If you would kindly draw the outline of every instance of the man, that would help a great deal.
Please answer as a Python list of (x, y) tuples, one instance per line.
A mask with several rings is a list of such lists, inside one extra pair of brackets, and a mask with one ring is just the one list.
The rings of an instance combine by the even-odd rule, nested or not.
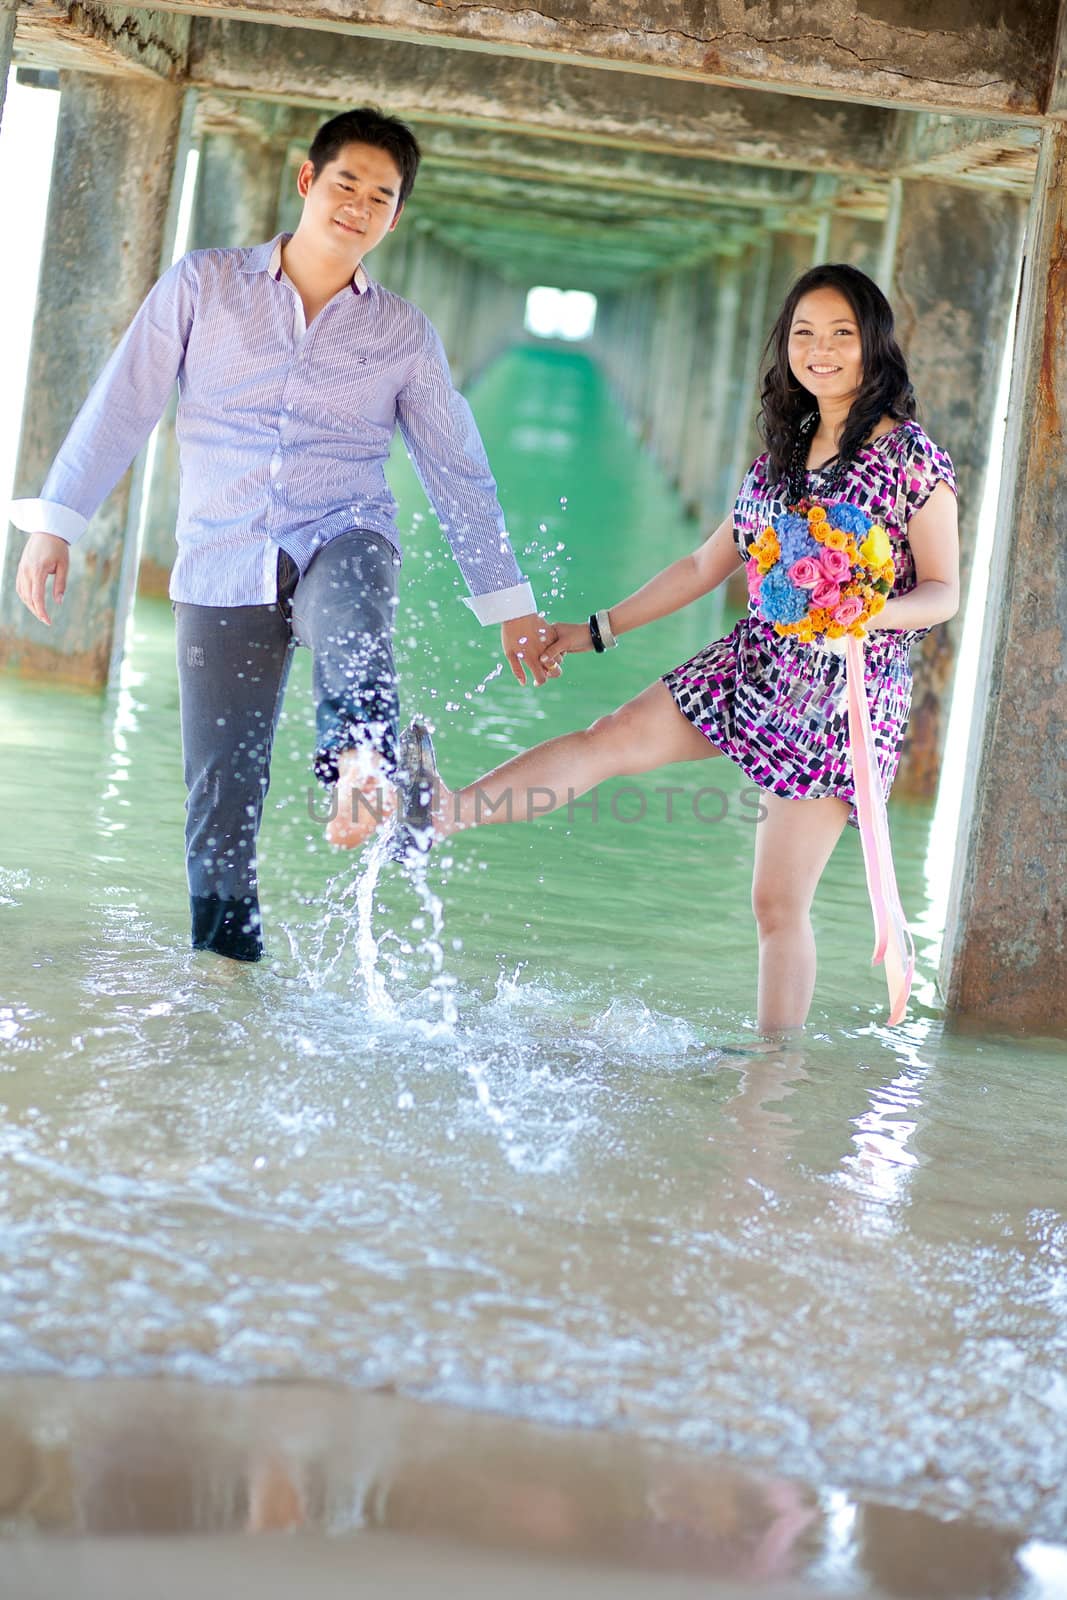
[(182, 478), (171, 597), (174, 601), (187, 801), (186, 850), (194, 946), (244, 961), (262, 956), (255, 853), (275, 731), (294, 645), (311, 648), (317, 721), (316, 775), (337, 792), (327, 838), (342, 847), (361, 844), (381, 816), (369, 802), (395, 772), (398, 707), (392, 651), (400, 547), (384, 467), (397, 424), (472, 594), (467, 602), (482, 624), (501, 623), (503, 652), (520, 683), (546, 681), (540, 655), (556, 633), (537, 616), (532, 590), (517, 568), (481, 440), (467, 404), (453, 387), (440, 339), (423, 313), (368, 278), (363, 259), (397, 225), (416, 176), (420, 150), (405, 124), (365, 108), (336, 116), (318, 131), (296, 181), (304, 205), (297, 231), (252, 249), (209, 249), (185, 256), (154, 286), (72, 426), (38, 499), (14, 502), (11, 520), (29, 534), (17, 576), (17, 594), (46, 625), (46, 586), (61, 603), (73, 543), (146, 440), (179, 381), (178, 433)]

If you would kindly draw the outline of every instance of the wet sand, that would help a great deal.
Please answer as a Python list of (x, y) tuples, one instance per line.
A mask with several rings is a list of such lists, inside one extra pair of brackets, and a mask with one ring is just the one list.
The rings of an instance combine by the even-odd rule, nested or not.
[(388, 1593), (392, 1596), (491, 1595), (513, 1600), (542, 1594), (546, 1583), (576, 1596), (626, 1595), (814, 1600), (815, 1596), (880, 1597), (1017, 1596), (1021, 1600), (1057, 1600), (1055, 1569), (1067, 1575), (1067, 1550), (1041, 1547), (1054, 1586), (1042, 1581), (1022, 1535), (959, 1520), (943, 1521), (917, 1510), (849, 1500), (843, 1494), (603, 1431), (572, 1431), (329, 1386), (266, 1384), (231, 1389), (153, 1380), (82, 1382), (41, 1378), (0, 1382), (0, 1593), (15, 1600), (137, 1600), (148, 1591), (161, 1600), (235, 1592), (310, 1597)]

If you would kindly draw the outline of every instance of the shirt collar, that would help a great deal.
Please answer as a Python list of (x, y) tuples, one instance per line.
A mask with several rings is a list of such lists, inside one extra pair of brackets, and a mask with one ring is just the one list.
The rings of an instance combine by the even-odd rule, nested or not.
[[(267, 272), (279, 283), (282, 276), (281, 255), (283, 246), (293, 235), (284, 232), (272, 240), (246, 251), (246, 260), (241, 269), (244, 273)], [(352, 292), (357, 295), (367, 292), (371, 283), (361, 263), (356, 270), (351, 281)]]

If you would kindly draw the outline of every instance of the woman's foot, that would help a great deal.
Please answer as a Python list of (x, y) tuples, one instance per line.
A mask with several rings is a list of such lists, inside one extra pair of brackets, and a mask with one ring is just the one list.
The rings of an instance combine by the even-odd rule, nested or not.
[(342, 751), (338, 758), (338, 778), (335, 810), (326, 826), (325, 837), (330, 844), (349, 849), (361, 846), (381, 824), (392, 816), (396, 808), (396, 790), (385, 774), (381, 756), (366, 745)]

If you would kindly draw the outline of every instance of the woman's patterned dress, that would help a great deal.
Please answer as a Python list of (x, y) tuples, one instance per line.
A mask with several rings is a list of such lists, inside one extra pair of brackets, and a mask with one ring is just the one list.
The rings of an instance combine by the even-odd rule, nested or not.
[[(724, 639), (714, 642), (663, 678), (680, 709), (720, 752), (730, 757), (760, 789), (790, 798), (809, 799), (831, 796), (855, 802), (848, 743), (845, 658), (779, 634), (750, 607), (749, 612)], [(896, 572), (892, 596), (904, 595), (916, 585), (915, 565), (907, 534), (908, 523), (942, 480), (955, 491), (953, 463), (911, 419), (863, 447), (833, 500), (848, 500), (882, 523), (890, 536)], [(864, 643), (865, 677), (878, 764), (886, 795), (894, 778), (911, 707), (910, 646), (928, 630), (875, 630)], [(770, 520), (786, 509), (780, 486), (767, 484), (767, 455), (757, 458), (742, 484), (733, 512), (735, 537), (742, 560), (747, 558), (749, 544)], [(807, 493), (817, 499), (824, 471), (807, 473)]]

